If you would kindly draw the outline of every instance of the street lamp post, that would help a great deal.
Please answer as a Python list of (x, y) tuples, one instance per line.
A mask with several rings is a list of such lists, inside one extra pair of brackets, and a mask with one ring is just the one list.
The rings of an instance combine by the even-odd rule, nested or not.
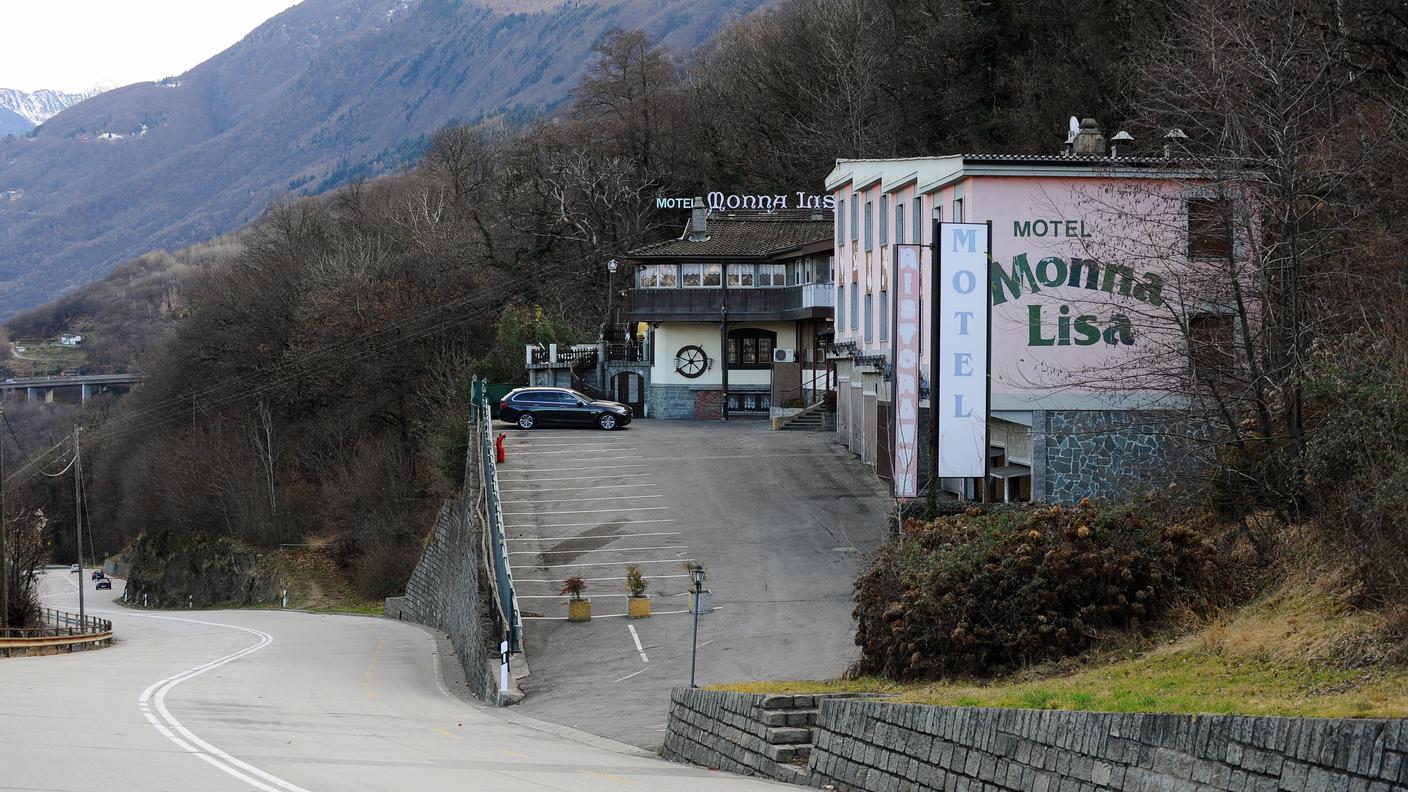
[(705, 577), (705, 571), (703, 567), (696, 564), (689, 569), (693, 582), (693, 600), (694, 604), (693, 611), (693, 631), (690, 688), (696, 688), (695, 679), (697, 662), (699, 599)]

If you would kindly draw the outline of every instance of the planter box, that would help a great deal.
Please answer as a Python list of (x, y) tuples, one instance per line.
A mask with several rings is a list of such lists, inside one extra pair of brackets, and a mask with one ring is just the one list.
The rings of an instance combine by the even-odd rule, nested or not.
[(651, 616), (651, 603), (649, 597), (628, 597), (628, 617), (634, 619), (647, 618)]
[(591, 605), (589, 599), (583, 599), (579, 600), (569, 600), (569, 609), (568, 620), (574, 622), (583, 622), (590, 621), (592, 617)]
[[(705, 614), (709, 613), (713, 610), (712, 599), (712, 594), (710, 590), (706, 589), (698, 593), (699, 614)], [(695, 596), (692, 591), (687, 594), (688, 607), (692, 612), (694, 608)]]

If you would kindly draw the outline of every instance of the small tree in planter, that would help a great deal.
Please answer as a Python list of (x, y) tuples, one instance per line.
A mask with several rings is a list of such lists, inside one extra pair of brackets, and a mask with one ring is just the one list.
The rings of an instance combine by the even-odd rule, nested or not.
[(626, 584), (630, 594), (628, 601), (628, 618), (648, 618), (651, 614), (651, 606), (649, 598), (646, 593), (649, 585), (642, 572), (641, 567), (637, 564), (627, 564), (626, 569)]
[(584, 578), (574, 575), (565, 579), (563, 587), (559, 594), (570, 594), (568, 621), (588, 621), (592, 619), (590, 600), (581, 596), (588, 586)]

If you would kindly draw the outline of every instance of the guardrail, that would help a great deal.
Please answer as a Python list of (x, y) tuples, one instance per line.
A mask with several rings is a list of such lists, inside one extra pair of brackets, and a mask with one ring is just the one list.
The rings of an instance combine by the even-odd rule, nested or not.
[(492, 562), (493, 574), (490, 581), (499, 622), (512, 652), (520, 652), (523, 632), (521, 614), (518, 606), (504, 531), (502, 507), (496, 468), (496, 454), (489, 403), (484, 396), (484, 383), (477, 380), (474, 392), (476, 399), (474, 429), (479, 450), (485, 524), (484, 541), (486, 553)]
[(112, 626), (109, 620), (46, 608), (41, 610), (41, 624), (37, 627), (0, 629), (0, 657), (17, 651), (23, 653), (33, 650), (44, 650), (50, 647), (73, 647), (79, 644), (108, 641), (111, 637)]

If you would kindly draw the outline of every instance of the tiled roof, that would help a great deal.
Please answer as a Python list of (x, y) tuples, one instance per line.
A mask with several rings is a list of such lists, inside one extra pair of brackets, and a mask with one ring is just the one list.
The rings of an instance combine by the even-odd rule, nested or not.
[(1145, 156), (1114, 157), (1101, 155), (1033, 154), (974, 154), (970, 153), (961, 155), (965, 163), (972, 162), (1034, 163), (1049, 164), (1127, 166), (1160, 166), (1172, 168), (1186, 167), (1192, 161), (1182, 158), (1153, 157)]
[(707, 223), (708, 239), (700, 241), (689, 240), (691, 229), (688, 221), (681, 238), (647, 245), (631, 251), (627, 254), (630, 258), (679, 257), (768, 257), (819, 242), (830, 243), (833, 237), (833, 211), (828, 210), (782, 210), (771, 212), (726, 211), (709, 213)]

